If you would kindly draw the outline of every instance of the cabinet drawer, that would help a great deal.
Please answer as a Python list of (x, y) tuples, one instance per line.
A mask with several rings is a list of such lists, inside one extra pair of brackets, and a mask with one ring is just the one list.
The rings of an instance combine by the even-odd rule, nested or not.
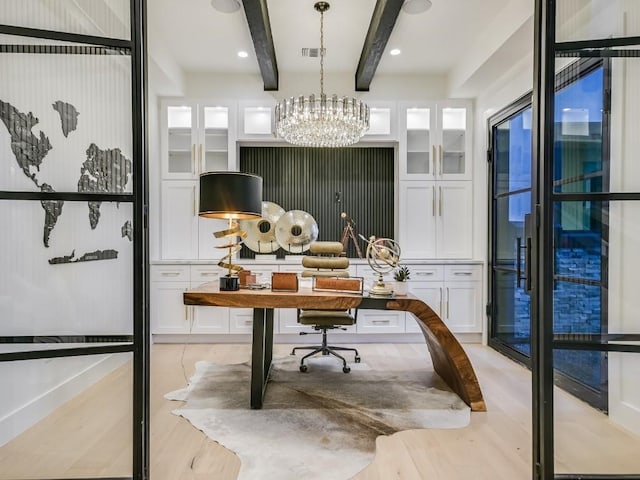
[(405, 312), (397, 312), (370, 310), (360, 310), (358, 313), (356, 328), (358, 333), (404, 333), (405, 329)]
[(226, 270), (216, 265), (191, 265), (191, 269), (190, 271), (192, 284), (194, 287), (203, 283), (218, 280), (219, 277), (225, 275)]
[(444, 269), (443, 265), (407, 265), (410, 270), (410, 282), (419, 281), (417, 282), (430, 281), (442, 281), (444, 278)]
[(252, 333), (253, 329), (253, 309), (237, 308), (231, 308), (229, 316), (229, 333)]
[(168, 265), (164, 266), (158, 265), (152, 265), (150, 276), (151, 281), (161, 281), (182, 282), (180, 281), (189, 282), (190, 280), (190, 269), (189, 265)]
[(445, 265), (444, 272), (444, 281), (482, 281), (482, 265)]

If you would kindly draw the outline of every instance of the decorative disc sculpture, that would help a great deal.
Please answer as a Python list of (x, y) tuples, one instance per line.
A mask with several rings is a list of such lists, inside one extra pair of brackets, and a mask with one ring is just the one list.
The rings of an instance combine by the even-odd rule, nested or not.
[(369, 265), (378, 275), (378, 279), (369, 291), (372, 296), (389, 296), (394, 292), (385, 285), (383, 279), (383, 275), (393, 270), (399, 264), (401, 253), (400, 245), (394, 240), (389, 238), (377, 238), (372, 236), (368, 239), (361, 235), (359, 236), (367, 243), (366, 258)]
[(315, 220), (309, 213), (299, 210), (292, 210), (285, 213), (277, 222), (275, 234), (278, 244), (285, 250), (291, 253), (302, 253), (309, 249), (309, 245), (318, 238), (318, 226)]
[(243, 243), (251, 250), (259, 254), (267, 254), (272, 253), (280, 248), (275, 236), (276, 225), (279, 219), (285, 214), (285, 210), (281, 208), (278, 204), (272, 202), (262, 201), (262, 217), (254, 220), (242, 220), (239, 222), (242, 229), (246, 231), (247, 235)]

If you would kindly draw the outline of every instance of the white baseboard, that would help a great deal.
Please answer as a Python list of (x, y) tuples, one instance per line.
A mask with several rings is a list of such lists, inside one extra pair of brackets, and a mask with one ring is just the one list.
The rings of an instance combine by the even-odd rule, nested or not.
[(59, 384), (29, 401), (0, 419), (0, 446), (5, 444), (47, 416), (56, 409), (80, 393), (129, 360), (130, 356), (118, 354), (112, 354), (90, 365), (71, 377), (62, 380)]

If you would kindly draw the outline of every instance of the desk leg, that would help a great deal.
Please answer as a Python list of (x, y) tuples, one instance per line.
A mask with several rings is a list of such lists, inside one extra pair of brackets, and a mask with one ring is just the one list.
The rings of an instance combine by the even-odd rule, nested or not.
[(272, 360), (273, 338), (273, 309), (268, 309), (254, 308), (253, 320), (252, 351), (251, 380), (251, 408), (256, 409), (262, 408), (264, 393), (265, 392)]

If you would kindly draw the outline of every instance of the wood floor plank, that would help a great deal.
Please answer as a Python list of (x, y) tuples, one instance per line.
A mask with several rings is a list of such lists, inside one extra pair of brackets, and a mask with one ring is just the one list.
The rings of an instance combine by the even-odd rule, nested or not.
[[(531, 375), (526, 369), (487, 347), (474, 344), (464, 346), (474, 366), (488, 407), (488, 412), (473, 412), (468, 428), (445, 430), (413, 430), (378, 438), (376, 458), (353, 480), (419, 480), (424, 479), (525, 480), (531, 478)], [(76, 476), (114, 476), (131, 474), (131, 365), (124, 365), (55, 411), (40, 422), (0, 448), (0, 480)], [(150, 415), (151, 419), (151, 480), (235, 480), (241, 464), (237, 456), (200, 432), (184, 419), (171, 413), (179, 404), (163, 398), (167, 392), (183, 388), (200, 360), (228, 363), (247, 362), (250, 357), (250, 344), (192, 344), (184, 345), (156, 344), (152, 350)], [(606, 416), (559, 389), (556, 393), (556, 467), (558, 472), (579, 472), (640, 473), (640, 438), (611, 422)], [(367, 344), (358, 346), (363, 360), (376, 369), (387, 370), (419, 368), (429, 356), (425, 344)], [(274, 345), (274, 356), (288, 355), (291, 345)]]

